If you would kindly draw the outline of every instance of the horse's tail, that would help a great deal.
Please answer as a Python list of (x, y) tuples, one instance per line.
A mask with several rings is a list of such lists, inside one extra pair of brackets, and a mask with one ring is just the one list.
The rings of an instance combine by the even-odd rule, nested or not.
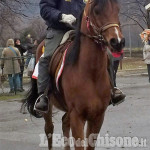
[(43, 116), (34, 110), (34, 105), (36, 101), (36, 100), (38, 97), (37, 82), (37, 80), (32, 78), (31, 79), (31, 87), (27, 94), (27, 95), (23, 103), (26, 105), (29, 112), (29, 113), (37, 118), (41, 118)]

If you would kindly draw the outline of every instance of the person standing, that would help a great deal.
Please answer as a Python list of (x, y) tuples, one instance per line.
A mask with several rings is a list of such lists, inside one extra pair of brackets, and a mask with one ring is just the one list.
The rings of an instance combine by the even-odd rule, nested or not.
[(20, 71), (21, 71), (19, 75), (20, 79), (20, 82), (22, 91), (24, 91), (23, 86), (23, 76), (24, 68), (24, 64), (25, 64), (23, 56), (25, 55), (22, 55), (26, 52), (26, 48), (22, 45), (20, 39), (16, 38), (14, 41), (15, 43), (15, 47), (18, 48), (19, 52), (20, 52), (22, 59), (21, 57)]
[(7, 46), (7, 47), (3, 49), (2, 54), (2, 58), (3, 58), (1, 62), (1, 68), (4, 69), (4, 74), (7, 75), (8, 75), (9, 82), (10, 88), (10, 93), (14, 93), (14, 91), (17, 91), (22, 92), (21, 88), (19, 75), (20, 71), (20, 57), (21, 57), (20, 53), (18, 49), (14, 47), (14, 40), (12, 39), (8, 39), (6, 46)]
[(117, 87), (116, 80), (116, 76), (118, 69), (120, 63), (123, 58), (123, 50), (120, 51), (122, 52), (112, 52), (113, 59), (113, 63), (114, 75), (113, 74), (114, 80), (114, 87), (116, 88)]
[(149, 34), (147, 43), (145, 43), (143, 50), (143, 58), (144, 60), (147, 65), (148, 74), (149, 78), (149, 84), (150, 82), (150, 36)]
[(25, 63), (25, 67), (27, 68), (31, 58), (34, 57), (35, 57), (36, 47), (37, 49), (37, 40), (33, 41), (33, 40), (30, 34), (28, 34), (26, 38), (26, 43), (27, 55), (27, 59)]

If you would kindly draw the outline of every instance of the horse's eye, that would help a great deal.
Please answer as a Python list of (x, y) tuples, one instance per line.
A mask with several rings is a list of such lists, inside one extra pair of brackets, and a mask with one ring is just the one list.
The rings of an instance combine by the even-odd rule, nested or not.
[(95, 15), (99, 15), (100, 13), (100, 11), (98, 7), (95, 7), (94, 10)]

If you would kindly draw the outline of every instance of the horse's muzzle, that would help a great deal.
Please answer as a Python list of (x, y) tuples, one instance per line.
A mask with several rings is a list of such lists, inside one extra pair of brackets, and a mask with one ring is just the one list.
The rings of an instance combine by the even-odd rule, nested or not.
[(112, 38), (110, 41), (110, 43), (111, 47), (115, 50), (113, 51), (117, 51), (120, 52), (125, 46), (125, 38), (122, 38), (120, 42), (117, 38)]

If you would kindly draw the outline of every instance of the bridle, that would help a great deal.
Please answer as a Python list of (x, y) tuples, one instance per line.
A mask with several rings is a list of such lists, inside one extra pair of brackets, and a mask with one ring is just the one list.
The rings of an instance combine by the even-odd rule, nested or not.
[[(108, 43), (104, 36), (103, 37), (103, 32), (104, 32), (108, 29), (114, 27), (120, 27), (119, 24), (115, 23), (108, 23), (104, 25), (101, 27), (97, 27), (91, 20), (89, 16), (86, 12), (84, 8), (84, 15), (86, 22), (86, 24), (89, 34), (84, 34), (86, 33), (81, 32), (83, 35), (88, 37), (96, 42), (96, 43), (101, 45), (102, 44), (108, 45)], [(93, 2), (93, 0), (90, 1), (90, 0), (87, 2), (91, 5)], [(93, 30), (94, 34), (93, 36), (91, 33), (91, 29)]]

